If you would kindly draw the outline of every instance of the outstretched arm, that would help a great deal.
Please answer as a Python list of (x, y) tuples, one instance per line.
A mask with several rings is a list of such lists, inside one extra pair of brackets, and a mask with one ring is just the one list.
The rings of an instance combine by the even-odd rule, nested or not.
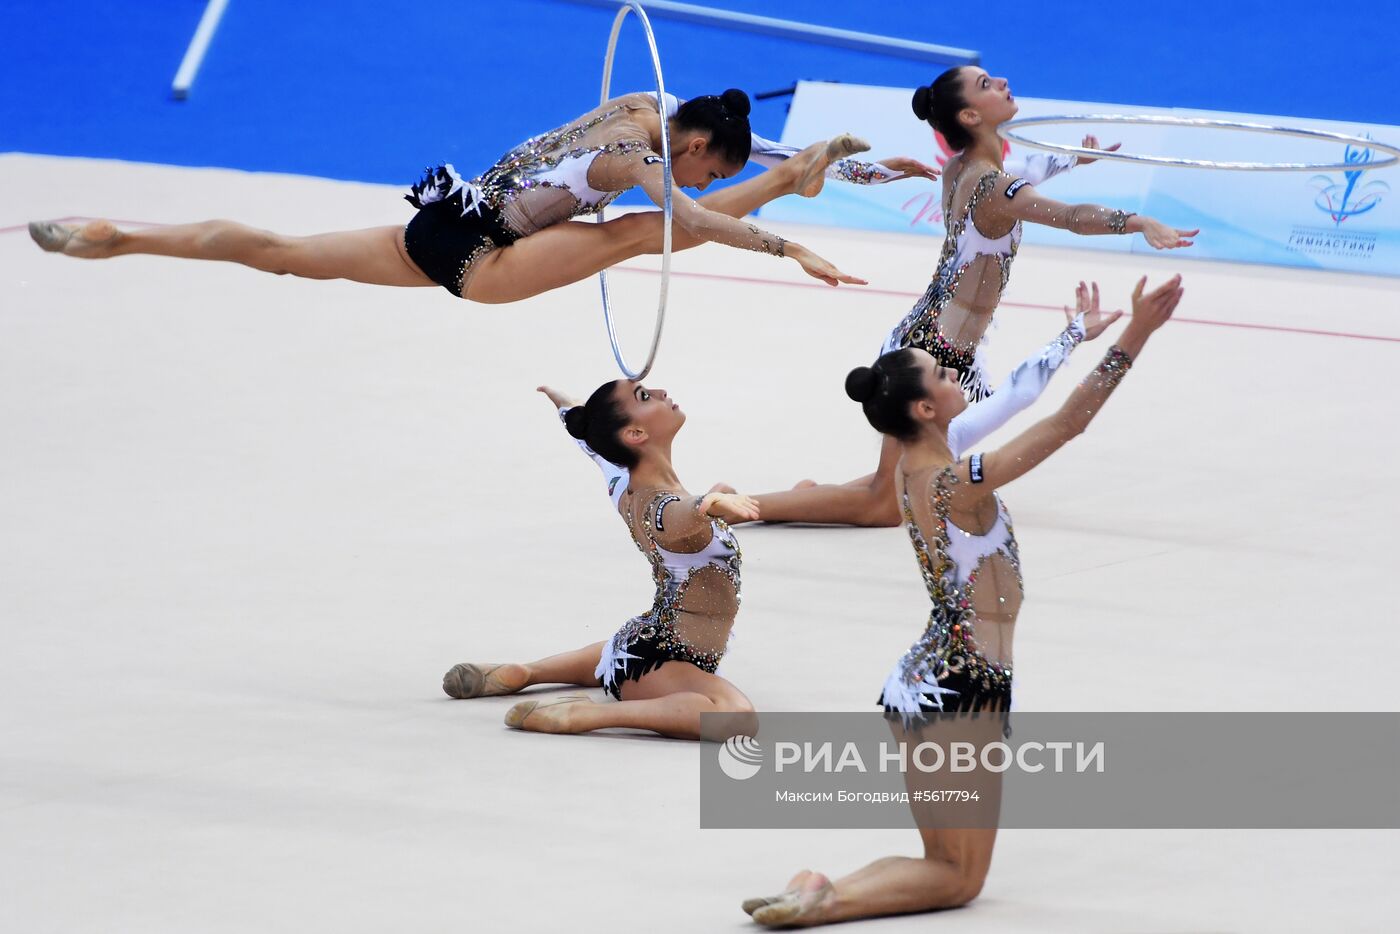
[(1091, 374), (1074, 390), (1056, 413), (1033, 426), (1002, 447), (985, 455), (976, 455), (958, 467), (960, 476), (967, 476), (972, 482), (964, 488), (968, 497), (979, 498), (1025, 474), (1086, 429), (1141, 352), (1151, 334), (1170, 318), (1183, 295), (1179, 274), (1148, 294), (1143, 294), (1146, 277), (1139, 281), (1133, 295), (1133, 317), (1121, 337)]
[(537, 387), (537, 391), (545, 395), (557, 410), (566, 410), (582, 403), (578, 400), (574, 399), (566, 394), (546, 385)]
[[(587, 455), (599, 468), (603, 475), (609, 496), (616, 507), (630, 480), (630, 471), (625, 467), (613, 463), (594, 452), (583, 440), (573, 439), (581, 451)], [(546, 396), (555, 407), (562, 424), (568, 410), (581, 403), (548, 386), (541, 386), (536, 389)]]
[(1054, 375), (1080, 341), (1093, 341), (1123, 314), (1121, 310), (1106, 313), (1101, 310), (1098, 285), (1080, 282), (1076, 291), (1076, 311), (1065, 308), (1067, 327), (1045, 346), (1024, 360), (998, 385), (992, 395), (970, 406), (949, 424), (948, 444), (954, 458), (959, 460), (964, 452), (1004, 425), (1011, 417), (1027, 408), (1040, 397)]
[(1167, 249), (1192, 245), (1191, 239), (1200, 231), (1174, 229), (1150, 217), (1092, 204), (1070, 205), (1045, 197), (1026, 179), (1004, 175), (997, 180), (993, 196), (979, 204), (979, 219), (984, 225), (1021, 220), (1067, 230), (1080, 235), (1126, 234), (1141, 233), (1150, 245), (1158, 249)]
[[(1037, 185), (1076, 166), (1086, 166), (1099, 160), (1094, 157), (1068, 155), (1045, 152), (1033, 152), (1016, 159), (1008, 159), (1005, 164), (1005, 170), (1008, 174), (1021, 177), (1033, 185)], [(1098, 138), (1091, 134), (1084, 137), (1081, 143), (1082, 148), (1100, 149)], [(1105, 148), (1105, 151), (1116, 151), (1121, 147), (1121, 143), (1115, 143)]]
[[(826, 177), (855, 184), (879, 184), (904, 178), (918, 177), (937, 179), (938, 170), (912, 158), (894, 157), (877, 162), (863, 162), (852, 158), (833, 161), (825, 170)], [(773, 141), (752, 132), (750, 161), (766, 168), (771, 168), (798, 154), (802, 149)], [(668, 119), (674, 117), (683, 101), (668, 92), (663, 100), (663, 114)]]
[(760, 517), (757, 502), (749, 497), (735, 494), (713, 492), (700, 496), (684, 496), (676, 492), (663, 492), (656, 495), (647, 508), (651, 511), (652, 530), (655, 540), (668, 550), (691, 553), (701, 550), (711, 541), (713, 534), (712, 519), (717, 518), (732, 522), (754, 521)]
[(1058, 336), (1023, 361), (999, 383), (992, 394), (981, 401), (971, 405), (950, 422), (948, 430), (948, 445), (953, 458), (960, 459), (963, 452), (981, 441), (1039, 398), (1062, 363), (1068, 359), (1074, 347), (1085, 338), (1084, 318), (1082, 314), (1075, 317)]
[[(833, 265), (801, 245), (768, 232), (747, 221), (709, 210), (673, 184), (672, 202), (675, 221), (695, 238), (793, 259), (810, 275), (834, 286), (839, 283), (866, 284), (865, 280), (843, 273)], [(641, 187), (656, 205), (663, 206), (665, 195), (665, 170), (660, 157), (648, 151), (634, 151), (612, 157), (609, 167), (618, 189), (635, 185)]]
[(1053, 177), (1071, 169), (1078, 163), (1075, 156), (1043, 152), (1033, 152), (1016, 159), (1009, 159), (1005, 162), (1004, 170), (1007, 174), (1025, 179), (1029, 184), (1038, 185)]

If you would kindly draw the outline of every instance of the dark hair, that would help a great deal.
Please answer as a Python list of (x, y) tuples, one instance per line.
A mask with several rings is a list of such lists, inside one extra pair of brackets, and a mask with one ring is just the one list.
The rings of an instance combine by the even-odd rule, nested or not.
[(958, 120), (958, 113), (968, 106), (963, 92), (960, 75), (963, 66), (958, 66), (947, 70), (938, 76), (931, 85), (918, 88), (914, 93), (912, 101), (913, 112), (921, 120), (929, 122), (936, 131), (940, 133), (951, 148), (956, 151), (964, 151), (973, 141), (972, 133)]
[(909, 413), (909, 404), (927, 397), (917, 356), (911, 347), (883, 354), (872, 367), (857, 367), (848, 374), (845, 384), (846, 393), (853, 400), (861, 403), (868, 421), (877, 431), (901, 440), (909, 440), (918, 433), (918, 425)]
[(629, 468), (635, 467), (639, 460), (638, 452), (621, 441), (618, 434), (629, 422), (622, 405), (616, 399), (614, 391), (619, 379), (604, 384), (594, 391), (585, 404), (572, 407), (565, 412), (565, 427), (571, 436), (586, 443), (594, 452), (612, 463)]
[(710, 136), (710, 148), (719, 153), (730, 163), (742, 165), (748, 161), (751, 151), (752, 133), (748, 117), (751, 107), (748, 95), (741, 90), (730, 88), (721, 95), (708, 95), (690, 99), (680, 106), (674, 118), (677, 129), (708, 132)]

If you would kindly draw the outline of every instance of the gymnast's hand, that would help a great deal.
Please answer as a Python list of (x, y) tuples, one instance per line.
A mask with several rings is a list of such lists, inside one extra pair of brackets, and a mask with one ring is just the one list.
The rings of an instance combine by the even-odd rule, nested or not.
[[(1092, 135), (1086, 135), (1081, 142), (1081, 147), (1089, 149), (1099, 149), (1110, 152), (1116, 151), (1121, 147), (1121, 143), (1115, 143), (1107, 147), (1101, 147), (1096, 136)], [(1081, 166), (1091, 164), (1099, 160), (1099, 157), (1087, 157), (1079, 154), (1076, 158), (1077, 164)]]
[(808, 274), (825, 282), (833, 287), (841, 283), (861, 285), (868, 284), (866, 280), (844, 274), (833, 265), (801, 245), (788, 241), (785, 250), (786, 255), (796, 260)]
[(710, 492), (701, 499), (700, 510), (703, 514), (733, 522), (753, 521), (760, 518), (758, 502), (751, 497), (734, 493)]
[(887, 159), (876, 160), (878, 164), (904, 174), (888, 180), (893, 181), (916, 177), (937, 180), (940, 174), (939, 170), (913, 158), (900, 156)]
[(1147, 279), (1144, 275), (1136, 285), (1132, 294), (1133, 316), (1124, 334), (1125, 338), (1134, 333), (1140, 333), (1144, 339), (1163, 325), (1171, 318), (1184, 293), (1181, 274), (1177, 274), (1163, 283), (1151, 292), (1144, 294)]
[(1201, 231), (1175, 229), (1152, 218), (1141, 215), (1129, 216), (1125, 229), (1127, 233), (1141, 232), (1148, 243), (1156, 249), (1168, 249), (1191, 246), (1193, 238)]
[(1073, 312), (1068, 306), (1063, 306), (1067, 321), (1072, 323), (1077, 314), (1084, 314), (1085, 341), (1092, 341), (1100, 335), (1123, 315), (1123, 310), (1116, 310), (1105, 314), (1100, 308), (1100, 295), (1098, 283), (1094, 282), (1090, 288), (1081, 280), (1076, 290), (1076, 308)]
[(542, 386), (537, 387), (537, 391), (545, 395), (550, 401), (556, 409), (565, 409), (581, 404), (564, 394), (548, 386)]

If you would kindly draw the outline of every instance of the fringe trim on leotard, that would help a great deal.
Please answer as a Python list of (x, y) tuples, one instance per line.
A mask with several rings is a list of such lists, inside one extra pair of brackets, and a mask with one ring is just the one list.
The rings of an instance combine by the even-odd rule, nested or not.
[(993, 395), (993, 387), (988, 379), (983, 348), (985, 340), (975, 347), (973, 364), (960, 372), (960, 383), (964, 390), (968, 403), (973, 404), (980, 402)]
[(422, 178), (412, 186), (410, 194), (405, 195), (405, 199), (416, 208), (421, 209), (428, 204), (447, 200), (460, 191), (464, 215), (470, 212), (480, 214), (485, 203), (483, 194), (477, 186), (463, 179), (452, 164), (426, 168)]
[[(627, 680), (637, 681), (668, 662), (683, 662), (694, 665), (704, 671), (719, 674), (720, 662), (716, 661), (712, 667), (703, 659), (688, 657), (688, 653), (680, 649), (659, 649), (650, 641), (629, 641), (634, 638), (629, 628), (625, 627), (604, 645), (594, 675), (608, 692), (619, 699), (621, 682)], [(729, 651), (733, 641), (732, 629), (721, 657)], [(637, 648), (642, 654), (632, 654), (628, 648)], [(650, 623), (650, 618), (645, 618), (644, 622)]]
[(628, 661), (642, 661), (640, 657), (627, 652), (625, 647), (618, 645), (619, 640), (615, 637), (605, 644), (594, 674), (606, 689), (612, 692), (616, 690), (616, 684), (619, 674), (626, 678), (627, 665)]
[(923, 680), (909, 681), (901, 663), (896, 666), (886, 680), (879, 702), (888, 713), (899, 713), (906, 728), (922, 719), (927, 712), (944, 711), (943, 695), (958, 695), (957, 691), (939, 686), (936, 681), (932, 683)]

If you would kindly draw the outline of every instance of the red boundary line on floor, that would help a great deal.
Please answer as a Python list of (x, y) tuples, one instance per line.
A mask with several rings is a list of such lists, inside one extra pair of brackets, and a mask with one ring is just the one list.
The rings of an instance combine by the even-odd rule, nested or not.
[[(1343, 332), (1285, 326), (1175, 317), (1171, 320), (1179, 323), (1295, 334), (1381, 342), (1400, 343), (1400, 337)], [(672, 272), (676, 277), (806, 289), (830, 289), (826, 285), (720, 274), (696, 272)], [(856, 286), (849, 288), (862, 294), (916, 298), (923, 293)], [(1034, 303), (1003, 301), (1000, 305), (1049, 311), (1062, 311), (1063, 306)], [(619, 265), (613, 271), (659, 275), (660, 271)], [(113, 219), (114, 223), (138, 226), (164, 226), (151, 222)], [(27, 229), (27, 224), (0, 227), (0, 235)], [(53, 219), (58, 222), (63, 222), (92, 219), (87, 217), (71, 216)]]
[[(1344, 332), (1276, 325), (1207, 320), (1173, 316), (1172, 321), (1188, 324), (1300, 334), (1382, 342), (1400, 343), (1400, 337)], [(700, 272), (672, 272), (672, 276), (805, 289), (832, 289), (823, 284), (796, 282)], [(924, 293), (856, 286), (846, 286), (854, 294), (868, 294), (916, 298)], [(1006, 301), (1002, 301), (999, 305), (1040, 310), (1062, 312), (1064, 306)], [(620, 266), (615, 271), (660, 275), (659, 270)], [(1132, 317), (1125, 313), (1124, 318)]]

